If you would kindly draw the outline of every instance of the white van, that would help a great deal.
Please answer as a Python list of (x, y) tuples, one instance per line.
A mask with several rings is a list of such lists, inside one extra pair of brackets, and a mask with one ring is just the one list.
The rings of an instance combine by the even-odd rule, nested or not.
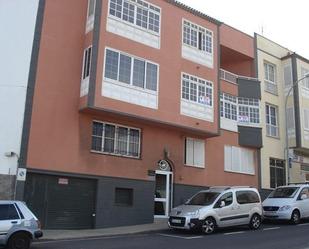
[(188, 229), (186, 230), (201, 229), (206, 234), (210, 234), (214, 232), (217, 227), (223, 227), (243, 225), (248, 225), (253, 229), (257, 229), (260, 227), (262, 219), (262, 208), (260, 196), (258, 192), (255, 188), (247, 187), (213, 187), (207, 190), (199, 192), (186, 202), (185, 204), (172, 209), (170, 215), (168, 223), (169, 227), (176, 229)]
[(292, 184), (294, 185), (282, 186), (277, 188), (264, 200), (263, 205), (263, 214), (265, 219), (276, 220), (288, 220), (292, 222), (290, 223), (297, 224), (300, 222), (301, 218), (305, 218), (309, 217), (309, 184)]

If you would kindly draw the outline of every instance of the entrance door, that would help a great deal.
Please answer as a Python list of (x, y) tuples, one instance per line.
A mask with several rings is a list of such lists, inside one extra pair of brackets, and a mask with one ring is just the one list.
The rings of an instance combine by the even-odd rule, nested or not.
[(169, 213), (172, 203), (171, 204), (172, 188), (172, 172), (160, 171), (156, 171), (155, 182), (155, 196), (154, 201), (155, 205), (154, 210), (154, 214), (155, 218), (163, 218), (168, 217)]

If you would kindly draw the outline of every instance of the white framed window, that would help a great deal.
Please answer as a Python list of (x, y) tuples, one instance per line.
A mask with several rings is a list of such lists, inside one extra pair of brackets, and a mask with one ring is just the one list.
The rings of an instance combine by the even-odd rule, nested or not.
[(186, 138), (185, 143), (185, 163), (187, 166), (191, 166), (195, 167), (204, 168), (205, 166), (205, 144), (204, 140), (195, 139), (191, 138)]
[(293, 82), (292, 77), (293, 79), (292, 74), (292, 68), (290, 64), (286, 65), (284, 67), (284, 80), (285, 88), (288, 88), (292, 86), (292, 80)]
[(209, 81), (184, 73), (182, 75), (182, 99), (201, 104), (209, 106), (213, 106), (213, 83)]
[[(309, 79), (308, 77), (304, 79), (302, 83), (302, 86), (307, 89), (309, 90)], [(301, 70), (301, 77), (305, 77), (309, 72), (309, 70), (305, 68), (302, 67)]]
[(229, 119), (236, 121), (237, 121), (237, 97), (225, 93), (221, 93), (220, 98), (220, 116), (224, 118)]
[(238, 97), (238, 122), (245, 124), (259, 124), (260, 122), (260, 107), (259, 101), (258, 99), (248, 98)]
[(198, 50), (211, 54), (213, 53), (213, 32), (205, 28), (186, 20), (183, 20), (183, 44), (185, 44)]
[(109, 154), (131, 157), (138, 158), (140, 157), (140, 150), (141, 130), (137, 128), (122, 126), (116, 124), (108, 123), (97, 121), (93, 121), (92, 134), (92, 143), (91, 150), (95, 152), (99, 152)]
[(295, 136), (295, 120), (294, 111), (294, 107), (288, 107), (286, 111), (287, 119), (287, 123), (288, 135), (291, 136)]
[(134, 25), (138, 27), (156, 34), (160, 34), (160, 29), (161, 9), (158, 7), (145, 1), (139, 0), (110, 0), (109, 5), (109, 15), (114, 17), (126, 23)]
[(86, 31), (87, 32), (88, 32), (93, 29), (94, 21), (95, 10), (96, 0), (88, 0), (87, 14)]
[(309, 131), (309, 109), (304, 109), (304, 130)]
[(275, 65), (268, 62), (264, 62), (264, 77), (265, 87), (265, 91), (269, 92), (273, 94), (278, 94), (278, 89), (276, 81), (276, 67)]
[(224, 148), (224, 165), (225, 171), (239, 173), (255, 175), (255, 169), (254, 165), (255, 165), (254, 151), (247, 149), (239, 147), (227, 145), (225, 145)]
[(278, 115), (278, 107), (273, 105), (267, 104), (266, 105), (266, 135), (268, 136), (275, 137), (279, 137), (279, 132)]
[(92, 53), (92, 46), (89, 47), (84, 50), (83, 62), (82, 79), (83, 80), (84, 80), (90, 76), (91, 63)]
[(158, 65), (154, 63), (140, 58), (134, 57), (128, 54), (115, 50), (107, 48), (105, 58), (105, 68), (104, 77), (108, 79), (116, 81), (130, 86), (152, 91), (157, 92), (158, 78), (159, 70)]

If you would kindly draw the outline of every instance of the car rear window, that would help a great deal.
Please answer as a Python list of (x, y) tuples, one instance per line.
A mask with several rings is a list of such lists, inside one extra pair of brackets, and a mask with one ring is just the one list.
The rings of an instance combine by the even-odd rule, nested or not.
[(13, 204), (0, 204), (0, 220), (12, 220), (19, 219), (19, 216), (16, 209)]
[(253, 191), (237, 191), (236, 194), (236, 198), (238, 203), (241, 204), (258, 203), (260, 202), (260, 199), (257, 193)]

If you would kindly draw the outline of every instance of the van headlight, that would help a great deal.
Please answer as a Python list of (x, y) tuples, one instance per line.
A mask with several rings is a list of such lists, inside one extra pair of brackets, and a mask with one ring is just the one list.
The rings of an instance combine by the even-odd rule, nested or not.
[(279, 211), (286, 211), (292, 208), (291, 207), (290, 205), (286, 205), (281, 207), (280, 207)]
[(192, 216), (198, 216), (199, 214), (199, 210), (195, 210), (197, 211), (187, 212), (187, 215)]

